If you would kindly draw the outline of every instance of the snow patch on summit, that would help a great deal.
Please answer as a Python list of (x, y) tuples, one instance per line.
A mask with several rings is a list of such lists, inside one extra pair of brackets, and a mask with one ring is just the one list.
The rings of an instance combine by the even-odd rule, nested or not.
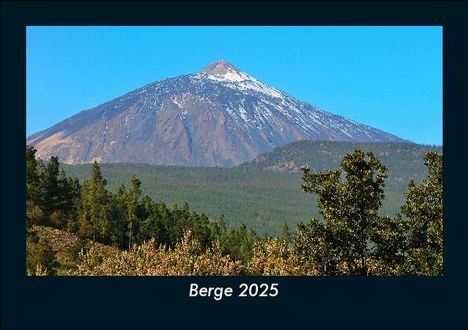
[(250, 77), (248, 75), (241, 72), (237, 72), (231, 69), (228, 69), (227, 72), (219, 74), (208, 74), (206, 75), (208, 79), (219, 81), (240, 82), (245, 80), (249, 80)]

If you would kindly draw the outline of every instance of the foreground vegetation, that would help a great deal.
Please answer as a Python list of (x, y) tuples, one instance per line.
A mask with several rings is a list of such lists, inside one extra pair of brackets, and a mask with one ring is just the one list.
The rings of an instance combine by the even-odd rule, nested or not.
[[(222, 218), (217, 221), (210, 221), (207, 216), (193, 211), (187, 204), (171, 208), (142, 194), (140, 187), (141, 183), (136, 177), (132, 177), (129, 188), (122, 186), (115, 192), (108, 191), (98, 163), (94, 163), (90, 179), (82, 183), (59, 172), (58, 158), (53, 157), (46, 163), (36, 160), (34, 148), (27, 146), (27, 272), (32, 275), (56, 274), (61, 275), (333, 275), (442, 275), (443, 258), (442, 181), (442, 156), (434, 151), (425, 154), (424, 161), (429, 173), (419, 185), (410, 180), (400, 214), (392, 217), (379, 214), (385, 194), (384, 189), (388, 170), (373, 154), (357, 149), (344, 157), (338, 170), (315, 172), (307, 167), (302, 167), (303, 190), (316, 196), (321, 219), (314, 218), (307, 224), (300, 223), (292, 234), (284, 225), (280, 237), (260, 237), (244, 225), (227, 229)], [(40, 232), (47, 232), (43, 226), (53, 227), (69, 232), (75, 240), (67, 249), (52, 248), (51, 244), (57, 245)], [(96, 242), (113, 246), (113, 250), (103, 249)]]

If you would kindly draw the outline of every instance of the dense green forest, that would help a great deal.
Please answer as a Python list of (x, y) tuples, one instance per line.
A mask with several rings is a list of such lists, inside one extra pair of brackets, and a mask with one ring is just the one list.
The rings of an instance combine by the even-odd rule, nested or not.
[[(243, 223), (261, 235), (277, 235), (282, 224), (286, 221), (290, 226), (318, 214), (317, 210), (309, 197), (304, 195), (300, 188), (301, 180), (299, 174), (275, 173), (260, 171), (245, 171), (236, 169), (216, 168), (197, 168), (162, 166), (143, 164), (100, 164), (103, 175), (108, 182), (108, 189), (115, 192), (121, 184), (126, 184), (133, 175), (137, 177), (142, 181), (141, 191), (155, 200), (159, 200), (170, 206), (181, 205), (186, 201), (196, 212), (202, 212), (212, 219), (218, 219), (223, 215), (227, 226), (238, 226)], [(92, 165), (88, 164), (63, 167), (68, 177), (77, 177), (82, 181), (89, 177), (92, 171)]]
[[(236, 227), (227, 228), (222, 217), (214, 221), (202, 213), (194, 212), (187, 203), (171, 207), (142, 193), (140, 179), (132, 175), (127, 186), (122, 185), (115, 191), (108, 190), (107, 182), (98, 164), (94, 162), (89, 178), (81, 182), (77, 179), (66, 175), (55, 156), (46, 162), (36, 159), (34, 147), (26, 147), (26, 177), (27, 273), (33, 275), (55, 274), (60, 275), (331, 275), (388, 275), (392, 274), (441, 275), (443, 266), (442, 155), (436, 152), (427, 152), (421, 160), (427, 168), (427, 176), (419, 182), (409, 180), (400, 212), (393, 216), (383, 216), (380, 211), (386, 193), (384, 189), (388, 176), (388, 168), (372, 153), (357, 149), (344, 156), (336, 170), (316, 171), (307, 166), (301, 167), (302, 191), (315, 196), (320, 216), (305, 224), (301, 222), (291, 232), (286, 224), (281, 227), (281, 235), (275, 238), (259, 236), (243, 224)], [(55, 237), (62, 232), (73, 238), (73, 243), (58, 248)], [(114, 246), (111, 251), (101, 246)], [(51, 227), (58, 231), (51, 235)]]
[(356, 149), (360, 149), (366, 152), (372, 152), (378, 157), (381, 162), (385, 164), (388, 170), (388, 178), (386, 182), (386, 188), (393, 191), (401, 191), (405, 189), (409, 178), (411, 178), (418, 182), (426, 176), (427, 172), (421, 160), (427, 152), (432, 151), (442, 153), (442, 147), (434, 145), (424, 145), (412, 143), (360, 143), (336, 141), (315, 141), (305, 140), (291, 143), (281, 147), (276, 148), (271, 152), (262, 154), (258, 156), (252, 161), (241, 164), (238, 168), (249, 170), (265, 170), (277, 172), (300, 172), (300, 167), (306, 165), (315, 171), (320, 171), (334, 169), (339, 166), (344, 156), (352, 152)]
[[(351, 152), (358, 147), (365, 151), (373, 151), (388, 168), (388, 177), (385, 188), (386, 193), (380, 213), (391, 217), (400, 211), (400, 207), (404, 200), (404, 192), (410, 179), (420, 182), (428, 173), (422, 161), (425, 153), (432, 150), (442, 152), (440, 147), (403, 143), (374, 143), (360, 144), (344, 142), (310, 141), (300, 141), (276, 149), (271, 153), (259, 156), (256, 161), (243, 164), (236, 168), (200, 168), (163, 166), (144, 164), (101, 164), (101, 169), (109, 190), (115, 192), (121, 184), (127, 184), (132, 176), (138, 177), (142, 182), (141, 189), (143, 193), (158, 201), (162, 201), (168, 205), (188, 203), (193, 210), (204, 213), (211, 219), (217, 219), (223, 215), (227, 226), (238, 226), (245, 222), (247, 227), (256, 231), (260, 235), (279, 235), (282, 224), (286, 223), (292, 228), (300, 222), (319, 216), (319, 211), (313, 198), (304, 194), (301, 187), (300, 165), (308, 165), (315, 171), (329, 170), (337, 168), (345, 154)], [(92, 164), (62, 166), (69, 177), (78, 177), (80, 181), (86, 180), (92, 173)], [(287, 165), (295, 164), (292, 171)]]

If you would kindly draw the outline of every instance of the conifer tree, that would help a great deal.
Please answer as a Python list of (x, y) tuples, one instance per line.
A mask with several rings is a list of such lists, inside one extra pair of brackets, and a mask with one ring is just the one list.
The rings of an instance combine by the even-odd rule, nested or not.
[(220, 240), (223, 235), (225, 235), (227, 229), (226, 226), (224, 218), (224, 215), (221, 215), (218, 221), (214, 222), (211, 224), (212, 228), (212, 240)]
[(109, 231), (111, 224), (111, 213), (109, 207), (109, 192), (105, 189), (107, 182), (103, 177), (98, 163), (95, 161), (93, 164), (92, 173), (89, 181), (87, 181), (82, 185), (82, 190), (80, 224), (80, 233), (94, 240), (99, 239), (101, 240), (109, 236)]
[(141, 188), (140, 190), (141, 183), (139, 179), (132, 175), (127, 201), (127, 234), (128, 236), (129, 248), (135, 243), (139, 230), (139, 211), (140, 207), (139, 202), (141, 195)]
[(372, 235), (380, 220), (378, 213), (384, 197), (384, 183), (387, 176), (387, 168), (371, 153), (366, 154), (361, 150), (357, 148), (354, 152), (345, 156), (339, 170), (314, 173), (307, 167), (302, 168), (303, 179), (306, 183), (301, 186), (305, 192), (318, 194), (318, 206), (324, 222), (322, 223), (314, 219), (308, 227), (300, 226), (300, 231), (296, 241), (298, 249), (308, 259), (316, 263), (320, 263), (319, 268), (327, 274), (342, 273), (369, 275), (369, 262), (373, 256), (374, 248), (370, 243)]
[(81, 195), (81, 186), (77, 178), (70, 178), (66, 177), (64, 172), (62, 169), (63, 176), (58, 177), (61, 183), (61, 193), (63, 197), (61, 203), (62, 201), (62, 207), (65, 212), (67, 216), (67, 230), (71, 232), (76, 233), (79, 227), (78, 218), (78, 212)]
[(60, 191), (58, 178), (59, 172), (59, 162), (57, 157), (52, 156), (46, 165), (43, 178), (43, 206), (46, 214), (49, 215), (53, 210), (57, 209), (60, 203)]
[(289, 242), (290, 238), (290, 235), (288, 225), (285, 223), (284, 223), (281, 230), (280, 239), (286, 242)]
[[(39, 177), (38, 164), (35, 157), (36, 152), (35, 148), (31, 146), (27, 146), (26, 149), (26, 191), (28, 200), (33, 200), (34, 197), (37, 196), (39, 187)], [(34, 202), (38, 203), (35, 200)]]
[(142, 200), (142, 207), (144, 215), (141, 224), (139, 235), (139, 241), (141, 242), (149, 239), (154, 238), (156, 244), (168, 244), (168, 235), (166, 226), (158, 204), (153, 202), (150, 197), (144, 196)]
[(374, 263), (373, 268), (373, 273), (383, 275), (400, 275), (406, 273), (407, 248), (406, 237), (408, 230), (408, 222), (403, 219), (398, 213), (395, 217), (381, 217), (380, 221), (377, 223), (371, 235), (371, 240), (374, 244), (373, 249), (373, 259)]
[(125, 248), (128, 247), (127, 228), (127, 203), (128, 195), (125, 187), (122, 183), (118, 189), (116, 193), (112, 196), (113, 214), (113, 224), (110, 235), (110, 240), (112, 244), (121, 248)]
[(42, 207), (43, 194), (41, 188), (41, 173), (39, 168), (39, 164), (35, 157), (36, 152), (35, 148), (31, 146), (27, 146), (26, 149), (26, 218), (28, 227), (35, 223), (39, 223), (43, 221), (44, 217), (44, 211)]
[(441, 154), (434, 152), (428, 152), (423, 159), (428, 170), (428, 176), (423, 180), (419, 186), (411, 179), (406, 194), (406, 201), (402, 208), (402, 212), (408, 219), (408, 224), (409, 228), (407, 237), (408, 257), (407, 265), (409, 273), (413, 274), (432, 275), (441, 275), (443, 268), (443, 162), (443, 158)]
[(59, 266), (59, 264), (52, 249), (50, 245), (46, 240), (39, 238), (34, 234), (32, 234), (27, 238), (26, 245), (26, 263), (28, 272), (34, 275), (37, 268), (39, 266), (43, 267), (49, 275), (54, 275), (57, 267)]

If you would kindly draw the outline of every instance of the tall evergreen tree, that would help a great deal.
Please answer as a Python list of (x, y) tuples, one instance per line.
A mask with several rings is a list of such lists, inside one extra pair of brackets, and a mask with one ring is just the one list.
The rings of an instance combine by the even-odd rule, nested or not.
[(371, 237), (371, 241), (374, 243), (373, 248), (373, 259), (374, 263), (373, 268), (373, 273), (384, 275), (400, 275), (406, 273), (405, 266), (407, 258), (407, 250), (406, 237), (408, 229), (408, 223), (399, 214), (393, 217), (382, 217), (373, 230)]
[(91, 238), (94, 240), (104, 240), (110, 236), (111, 218), (112, 214), (109, 205), (110, 202), (109, 193), (106, 189), (107, 182), (103, 177), (98, 163), (95, 161), (93, 164), (92, 173), (89, 181), (85, 182), (82, 187), (82, 191), (80, 219), (80, 228), (79, 232), (85, 237)]
[(81, 196), (81, 186), (77, 178), (70, 178), (66, 177), (64, 172), (62, 169), (62, 173), (59, 179), (61, 183), (61, 193), (64, 197), (62, 200), (62, 208), (67, 216), (67, 230), (71, 232), (76, 233), (79, 227), (78, 216), (79, 205)]
[(36, 153), (36, 149), (31, 146), (27, 146), (26, 149), (26, 221), (28, 228), (34, 223), (41, 223), (44, 219), (44, 211), (42, 206), (43, 196), (43, 192), (41, 188), (41, 173), (39, 164), (35, 157)]
[[(372, 236), (380, 220), (378, 213), (384, 197), (384, 183), (387, 176), (387, 168), (371, 153), (365, 154), (362, 150), (356, 149), (353, 153), (346, 155), (341, 163), (341, 169), (334, 171), (330, 171), (314, 173), (307, 167), (302, 168), (303, 179), (306, 183), (301, 186), (305, 192), (318, 194), (318, 206), (324, 221), (323, 224), (314, 219), (306, 230), (301, 226), (302, 232), (298, 235), (297, 246), (302, 249), (307, 248), (300, 253), (310, 254), (309, 258), (315, 262), (323, 263), (320, 267), (325, 273), (345, 273), (365, 275), (369, 274), (369, 262), (373, 255), (373, 247), (370, 243)], [(303, 244), (306, 239), (310, 244)]]
[(225, 235), (227, 229), (226, 226), (224, 218), (224, 215), (221, 215), (218, 221), (211, 223), (212, 230), (211, 228), (212, 234), (212, 240), (220, 240), (223, 235)]
[(50, 215), (54, 209), (55, 210), (59, 208), (61, 200), (61, 193), (59, 185), (59, 164), (58, 157), (52, 156), (45, 166), (45, 170), (43, 178), (43, 204), (46, 215)]
[(127, 229), (127, 200), (128, 196), (124, 185), (122, 183), (119, 187), (116, 193), (112, 196), (113, 214), (112, 218), (113, 220), (113, 224), (110, 230), (110, 240), (112, 244), (121, 248), (125, 248), (128, 246)]
[(413, 274), (436, 275), (441, 275), (443, 268), (443, 158), (441, 154), (434, 152), (428, 152), (425, 156), (424, 161), (428, 171), (428, 176), (423, 180), (419, 186), (411, 179), (406, 194), (406, 201), (402, 208), (402, 212), (408, 219), (408, 225), (409, 227), (407, 239), (408, 253), (408, 272)]
[(32, 200), (37, 195), (39, 186), (39, 177), (38, 164), (35, 157), (36, 152), (35, 148), (31, 146), (27, 146), (26, 149), (26, 191), (28, 200)]
[(141, 190), (140, 188), (141, 184), (140, 180), (134, 176), (132, 176), (129, 189), (127, 201), (127, 232), (129, 247), (130, 248), (132, 244), (136, 243), (136, 239), (138, 235), (140, 227), (140, 218), (139, 218)]
[(287, 224), (285, 223), (284, 223), (281, 230), (280, 239), (286, 241), (284, 242), (289, 242), (290, 238), (289, 228)]
[(35, 272), (38, 265), (42, 266), (46, 271), (48, 275), (55, 275), (56, 269), (59, 265), (51, 246), (46, 240), (38, 238), (35, 234), (30, 234), (26, 241), (26, 264), (28, 273), (35, 275)]

